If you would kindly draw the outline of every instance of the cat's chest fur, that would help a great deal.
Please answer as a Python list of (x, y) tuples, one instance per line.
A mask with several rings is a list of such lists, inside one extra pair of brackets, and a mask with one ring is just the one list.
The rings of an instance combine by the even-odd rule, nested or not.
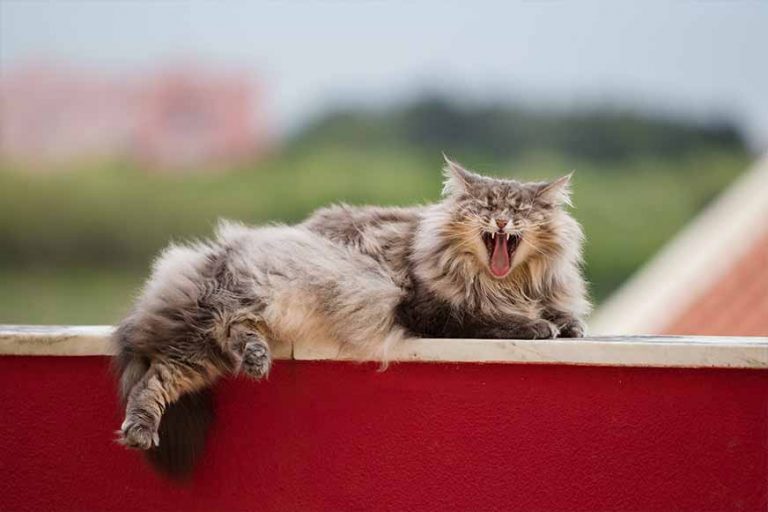
[(488, 325), (503, 324), (506, 318), (515, 317), (537, 318), (541, 316), (544, 301), (538, 294), (529, 292), (515, 293), (514, 289), (505, 291), (496, 287), (488, 287), (488, 283), (477, 279), (466, 278), (459, 272), (453, 275), (449, 272), (445, 272), (438, 277), (432, 276), (426, 279), (419, 277), (418, 263), (412, 261), (406, 294), (398, 307), (396, 314), (397, 321), (413, 333), (422, 337), (473, 337), (478, 325)]

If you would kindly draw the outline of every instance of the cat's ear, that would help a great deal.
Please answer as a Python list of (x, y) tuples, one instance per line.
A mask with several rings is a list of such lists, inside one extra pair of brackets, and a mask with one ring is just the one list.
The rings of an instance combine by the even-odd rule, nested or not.
[(445, 163), (443, 169), (443, 173), (445, 178), (443, 192), (444, 196), (469, 192), (473, 183), (480, 179), (480, 177), (466, 169), (458, 163), (452, 160), (443, 153)]
[(550, 204), (559, 205), (564, 205), (572, 206), (571, 197), (571, 180), (573, 172), (554, 180), (540, 185), (536, 194), (537, 200)]

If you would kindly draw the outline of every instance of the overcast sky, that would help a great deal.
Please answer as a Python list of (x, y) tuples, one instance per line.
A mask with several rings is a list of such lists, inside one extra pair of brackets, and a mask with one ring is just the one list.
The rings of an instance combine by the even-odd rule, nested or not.
[(722, 1), (614, 2), (503, 1), (495, 2), (280, 2), (70, 1), (0, 0), (0, 71), (25, 60), (43, 58), (122, 71), (145, 70), (181, 59), (248, 69), (265, 84), (270, 114), (281, 130), (291, 129), (330, 105), (351, 101), (377, 104), (436, 88), (470, 98), (504, 98), (570, 105), (586, 101), (610, 101), (698, 115), (733, 115), (743, 120), (754, 143), (768, 149), (768, 1)]

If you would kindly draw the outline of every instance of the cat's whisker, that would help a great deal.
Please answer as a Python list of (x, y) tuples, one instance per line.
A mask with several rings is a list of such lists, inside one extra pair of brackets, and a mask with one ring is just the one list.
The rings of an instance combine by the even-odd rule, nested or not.
[(525, 227), (530, 228), (539, 227), (552, 224), (548, 221), (540, 221), (542, 222), (534, 223), (530, 223), (525, 225)]
[(471, 247), (476, 245), (476, 241), (469, 239), (465, 240), (463, 240), (458, 244), (454, 247), (457, 249), (462, 249)]
[(521, 239), (530, 246), (537, 252), (542, 255), (546, 255), (546, 252), (544, 251), (539, 247), (528, 239), (524, 237)]

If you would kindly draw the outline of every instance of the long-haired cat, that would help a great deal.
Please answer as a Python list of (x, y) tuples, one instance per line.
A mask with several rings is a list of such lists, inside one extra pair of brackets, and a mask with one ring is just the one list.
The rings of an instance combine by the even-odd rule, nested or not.
[(589, 305), (580, 268), (583, 232), (564, 207), (570, 204), (569, 175), (552, 182), (526, 183), (480, 176), (447, 159), (443, 200), (433, 205), (409, 208), (350, 207), (343, 205), (320, 210), (300, 225), (253, 228), (223, 221), (211, 242), (170, 246), (156, 260), (153, 271), (132, 313), (120, 325), (115, 334), (119, 349), (120, 392), (127, 410), (118, 438), (123, 445), (144, 450), (157, 468), (173, 477), (187, 474), (202, 451), (211, 408), (209, 387), (221, 376), (242, 373), (257, 379), (267, 376), (271, 365), (270, 347), (296, 340), (333, 340), (359, 357), (386, 361), (389, 347), (410, 336), (484, 338), (545, 338), (582, 336)]

